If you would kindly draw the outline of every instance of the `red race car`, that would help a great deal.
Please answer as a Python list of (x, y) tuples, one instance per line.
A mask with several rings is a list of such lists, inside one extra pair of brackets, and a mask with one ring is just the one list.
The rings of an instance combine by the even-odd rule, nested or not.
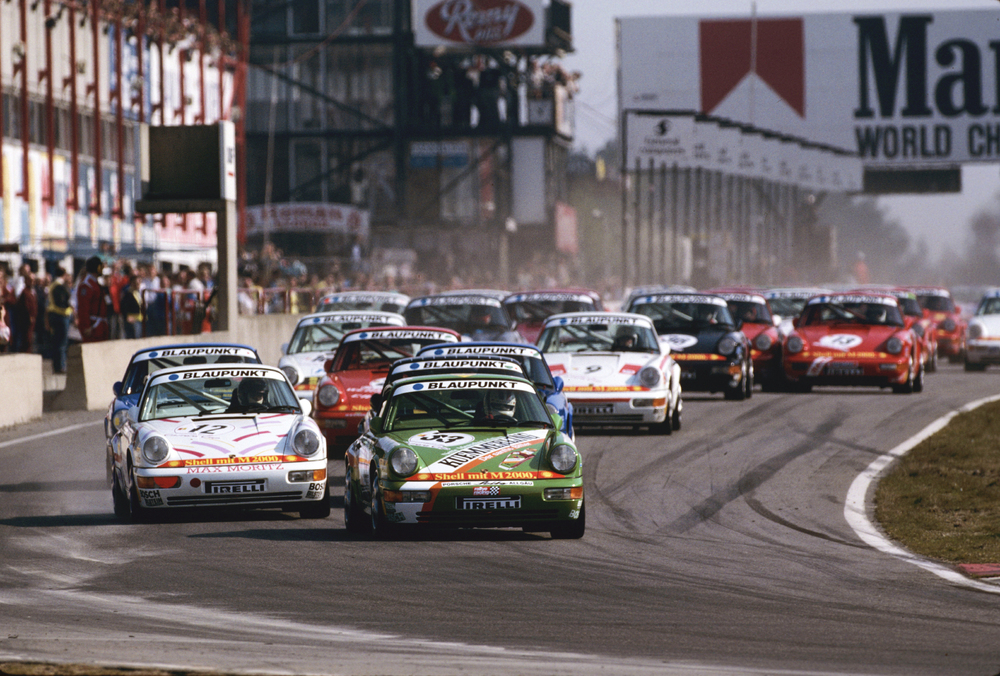
[(502, 302), (508, 314), (517, 324), (518, 330), (527, 342), (535, 344), (546, 319), (551, 315), (570, 312), (591, 312), (604, 310), (600, 295), (594, 291), (583, 289), (554, 289), (517, 293), (507, 296)]
[(784, 341), (783, 359), (786, 377), (795, 389), (809, 392), (814, 385), (833, 385), (891, 387), (894, 393), (920, 392), (923, 388), (923, 372), (919, 344), (913, 331), (907, 328), (897, 298), (886, 294), (844, 292), (814, 297), (808, 301), (791, 334)]
[(344, 449), (359, 436), (358, 427), (370, 407), (370, 396), (381, 392), (385, 378), (396, 360), (414, 356), (423, 346), (460, 341), (460, 335), (455, 331), (437, 327), (406, 326), (357, 329), (344, 334), (333, 357), (325, 365), (326, 374), (319, 381), (314, 396), (312, 415), (326, 438), (328, 449)]
[(939, 357), (944, 357), (951, 363), (959, 363), (963, 361), (966, 349), (966, 334), (967, 320), (963, 317), (961, 309), (955, 302), (949, 290), (943, 287), (925, 286), (913, 286), (908, 288), (915, 293), (918, 301), (926, 316), (936, 324), (936, 335)]
[(716, 289), (707, 291), (726, 300), (730, 313), (735, 320), (742, 322), (740, 328), (750, 343), (755, 381), (760, 384), (763, 391), (776, 391), (784, 381), (781, 358), (782, 354), (782, 347), (778, 331), (768, 303), (760, 293), (748, 290)]
[(883, 288), (868, 287), (855, 289), (854, 292), (865, 293), (882, 293), (896, 297), (903, 315), (905, 325), (914, 332), (920, 345), (921, 357), (925, 372), (933, 372), (937, 370), (938, 349), (936, 324), (922, 309), (915, 294), (909, 289), (889, 287)]

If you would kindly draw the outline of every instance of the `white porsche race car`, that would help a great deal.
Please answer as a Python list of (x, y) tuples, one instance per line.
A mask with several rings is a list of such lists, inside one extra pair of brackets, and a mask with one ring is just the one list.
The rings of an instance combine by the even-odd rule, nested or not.
[(226, 364), (176, 367), (157, 371), (149, 376), (137, 406), (130, 408), (120, 429), (112, 438), (112, 492), (115, 515), (125, 521), (144, 521), (162, 510), (184, 507), (275, 507), (299, 513), (303, 518), (324, 518), (330, 514), (326, 443), (315, 422), (309, 416), (310, 402), (298, 399), (281, 370), (271, 366)]
[(580, 312), (553, 315), (546, 320), (538, 340), (538, 345), (554, 376), (561, 376), (565, 384), (563, 391), (573, 406), (575, 425), (610, 424), (647, 425), (654, 431), (668, 434), (680, 428), (683, 407), (680, 383), (681, 370), (671, 357), (669, 346), (659, 340), (651, 320), (643, 315), (618, 312)]

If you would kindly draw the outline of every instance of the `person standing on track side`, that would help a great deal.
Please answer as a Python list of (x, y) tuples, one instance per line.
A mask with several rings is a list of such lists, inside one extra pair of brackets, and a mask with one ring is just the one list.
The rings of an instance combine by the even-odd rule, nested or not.
[(85, 269), (86, 273), (77, 290), (77, 323), (83, 342), (97, 342), (107, 340), (110, 336), (110, 327), (108, 321), (108, 307), (105, 291), (98, 280), (102, 267), (101, 258), (92, 255), (85, 263)]

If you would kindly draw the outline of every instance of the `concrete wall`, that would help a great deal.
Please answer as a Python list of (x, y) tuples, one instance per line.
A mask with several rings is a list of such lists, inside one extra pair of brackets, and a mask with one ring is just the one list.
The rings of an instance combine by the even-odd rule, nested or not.
[[(281, 355), (280, 346), (289, 340), (298, 320), (296, 315), (262, 315), (258, 316), (239, 316), (236, 332), (215, 332), (201, 335), (160, 337), (73, 345), (69, 350), (67, 364), (66, 388), (54, 398), (52, 410), (105, 410), (113, 398), (112, 385), (121, 378), (133, 353), (139, 349), (165, 344), (203, 342), (236, 342), (256, 348), (264, 364), (276, 365)], [(39, 357), (37, 378), (41, 379), (41, 361)], [(0, 425), (5, 423), (0, 411)]]
[(42, 356), (33, 354), (0, 354), (0, 378), (3, 384), (0, 388), (0, 427), (6, 427), (29, 421), (42, 415), (43, 407)]

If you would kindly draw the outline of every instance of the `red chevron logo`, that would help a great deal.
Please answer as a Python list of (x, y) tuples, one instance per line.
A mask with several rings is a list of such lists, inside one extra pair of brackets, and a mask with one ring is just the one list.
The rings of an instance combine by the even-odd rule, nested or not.
[(753, 23), (756, 23), (756, 75), (764, 82), (801, 117), (805, 118), (805, 80), (803, 19), (721, 20), (702, 20), (699, 26), (701, 78), (701, 100), (702, 112), (709, 114), (725, 99), (752, 70)]

